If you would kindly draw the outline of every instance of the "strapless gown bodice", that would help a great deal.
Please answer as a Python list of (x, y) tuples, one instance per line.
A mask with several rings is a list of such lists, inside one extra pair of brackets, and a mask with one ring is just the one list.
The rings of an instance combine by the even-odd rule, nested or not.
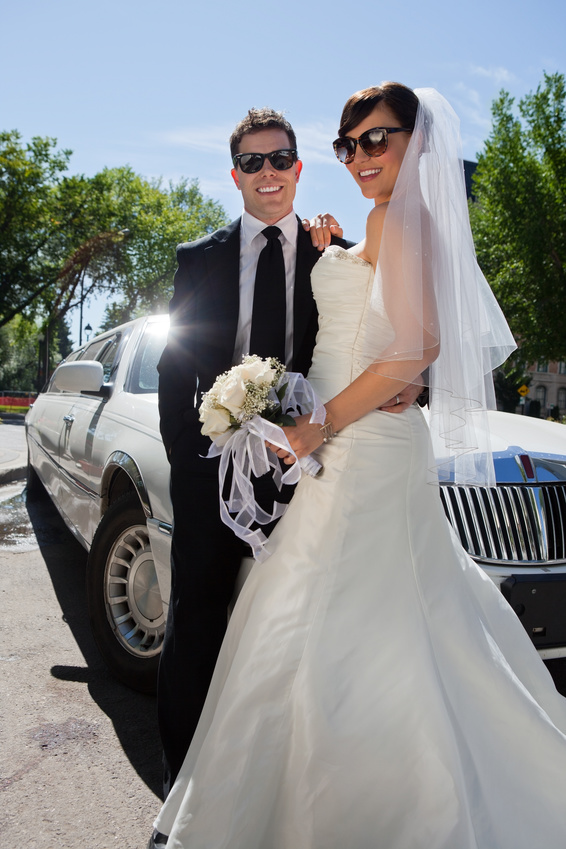
[[(373, 269), (369, 263), (338, 246), (333, 246), (327, 249), (312, 271), (312, 285), (319, 313), (319, 329), (309, 379), (323, 400), (328, 400), (342, 390), (363, 371), (362, 361), (365, 320), (370, 298)], [(387, 319), (383, 316), (382, 331), (384, 336), (388, 336), (391, 332)]]

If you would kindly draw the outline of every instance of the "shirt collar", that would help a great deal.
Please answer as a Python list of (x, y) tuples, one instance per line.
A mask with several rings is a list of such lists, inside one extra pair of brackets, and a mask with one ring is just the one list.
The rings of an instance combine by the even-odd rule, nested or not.
[[(241, 238), (244, 244), (249, 246), (258, 234), (262, 232), (268, 225), (253, 216), (244, 209), (241, 219)], [(283, 218), (276, 222), (276, 226), (280, 228), (285, 239), (295, 248), (297, 241), (297, 236), (298, 224), (295, 212), (293, 210)]]

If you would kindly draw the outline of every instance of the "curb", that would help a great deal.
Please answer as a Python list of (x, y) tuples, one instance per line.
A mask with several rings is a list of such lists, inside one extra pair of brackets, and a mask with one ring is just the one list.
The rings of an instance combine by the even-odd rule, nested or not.
[(19, 467), (18, 468), (8, 469), (1, 471), (0, 469), (0, 485), (5, 484), (16, 481), (25, 479), (27, 475), (27, 466)]
[(3, 411), (5, 412), (0, 412), (0, 423), (4, 422), (7, 424), (24, 424), (26, 414), (22, 413), (14, 413), (7, 411)]

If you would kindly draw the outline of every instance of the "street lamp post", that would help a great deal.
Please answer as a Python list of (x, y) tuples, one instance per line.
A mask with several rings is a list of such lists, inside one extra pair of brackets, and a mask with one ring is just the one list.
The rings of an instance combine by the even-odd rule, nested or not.
[(45, 381), (44, 378), (44, 368), (43, 349), (43, 345), (45, 338), (44, 334), (40, 332), (37, 337), (38, 345), (38, 355), (37, 372), (36, 387), (38, 394), (40, 391)]
[(83, 320), (83, 312), (84, 290), (84, 270), (81, 275), (80, 286), (80, 299), (79, 332), (79, 348), (82, 344)]

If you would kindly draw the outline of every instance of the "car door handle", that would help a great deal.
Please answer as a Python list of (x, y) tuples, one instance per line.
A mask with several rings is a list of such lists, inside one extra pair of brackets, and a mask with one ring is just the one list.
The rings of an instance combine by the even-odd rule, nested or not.
[(63, 421), (68, 425), (70, 425), (74, 422), (75, 418), (74, 416), (69, 414), (70, 415), (67, 415), (63, 416)]

